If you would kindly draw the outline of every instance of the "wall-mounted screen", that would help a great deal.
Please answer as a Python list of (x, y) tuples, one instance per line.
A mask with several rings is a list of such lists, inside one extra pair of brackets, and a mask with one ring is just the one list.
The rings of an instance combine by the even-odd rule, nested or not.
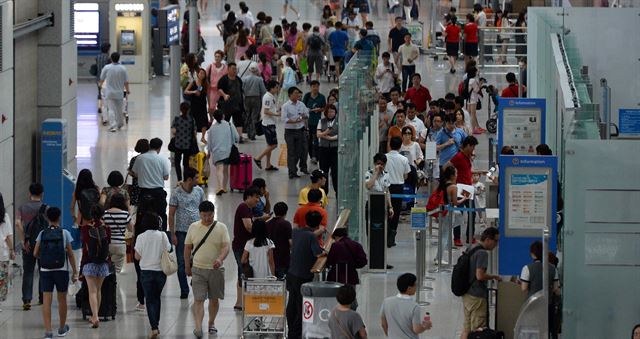
[(100, 45), (100, 18), (99, 7), (97, 3), (76, 3), (74, 6), (74, 22), (75, 36), (78, 48), (83, 49), (99, 49)]

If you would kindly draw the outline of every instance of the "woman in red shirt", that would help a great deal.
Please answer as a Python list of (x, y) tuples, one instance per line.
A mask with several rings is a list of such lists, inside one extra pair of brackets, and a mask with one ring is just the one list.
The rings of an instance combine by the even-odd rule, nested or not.
[(447, 25), (444, 32), (444, 37), (446, 44), (446, 51), (449, 61), (451, 67), (449, 72), (453, 74), (456, 72), (455, 68), (455, 64), (457, 60), (459, 53), (459, 45), (461, 28), (456, 24), (456, 16), (451, 15), (447, 17)]
[(465, 42), (463, 51), (465, 56), (465, 63), (473, 59), (478, 56), (478, 26), (475, 22), (475, 17), (471, 14), (466, 14), (467, 22), (464, 27), (464, 40)]

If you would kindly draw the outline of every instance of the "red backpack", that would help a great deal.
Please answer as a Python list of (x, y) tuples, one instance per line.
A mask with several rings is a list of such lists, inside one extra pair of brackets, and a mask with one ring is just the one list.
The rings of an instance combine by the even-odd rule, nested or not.
[[(435, 210), (440, 208), (440, 206), (445, 205), (445, 200), (444, 200), (446, 192), (442, 190), (436, 189), (431, 195), (428, 200), (426, 207), (428, 213)], [(449, 211), (444, 210), (435, 214), (431, 215), (436, 218), (439, 217), (445, 217)]]

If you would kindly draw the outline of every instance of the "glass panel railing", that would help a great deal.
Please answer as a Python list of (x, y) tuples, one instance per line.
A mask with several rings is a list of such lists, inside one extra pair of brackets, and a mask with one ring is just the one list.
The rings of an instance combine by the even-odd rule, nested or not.
[(358, 52), (350, 60), (339, 79), (339, 111), (338, 120), (340, 128), (339, 137), (338, 164), (338, 211), (347, 208), (351, 210), (348, 229), (350, 237), (354, 239), (359, 239), (364, 217), (364, 172), (371, 161), (370, 156), (369, 145), (378, 143), (371, 143), (370, 140), (373, 135), (377, 138), (377, 124), (373, 125), (376, 129), (370, 134), (371, 118), (375, 103), (375, 85), (373, 76), (377, 59), (374, 53), (366, 53)]

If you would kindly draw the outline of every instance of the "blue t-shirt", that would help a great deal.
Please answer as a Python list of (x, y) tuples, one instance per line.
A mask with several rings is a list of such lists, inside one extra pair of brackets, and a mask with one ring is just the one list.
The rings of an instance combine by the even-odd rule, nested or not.
[(364, 38), (357, 41), (354, 46), (355, 49), (366, 51), (370, 51), (373, 50), (374, 46), (372, 42), (368, 39)]
[(458, 151), (461, 146), (462, 142), (466, 136), (465, 132), (460, 128), (455, 128), (453, 132), (449, 132), (446, 128), (442, 128), (436, 136), (436, 144), (439, 145), (446, 143), (449, 139), (454, 138), (455, 143), (444, 148), (440, 150), (440, 155), (439, 162), (440, 166), (444, 166)]
[[(63, 233), (64, 243), (65, 252), (66, 251), (67, 245), (72, 243), (73, 239), (73, 238), (68, 230), (64, 229), (62, 229)], [(67, 258), (65, 265), (61, 268), (57, 269), (47, 269), (40, 267), (40, 271), (44, 272), (53, 271), (68, 271), (69, 269), (69, 263)], [(37, 244), (41, 241), (42, 231), (38, 234), (36, 241)]]
[(346, 47), (349, 41), (349, 36), (345, 31), (341, 30), (336, 30), (329, 35), (329, 40), (331, 48), (332, 55), (335, 57), (344, 57), (346, 51)]

